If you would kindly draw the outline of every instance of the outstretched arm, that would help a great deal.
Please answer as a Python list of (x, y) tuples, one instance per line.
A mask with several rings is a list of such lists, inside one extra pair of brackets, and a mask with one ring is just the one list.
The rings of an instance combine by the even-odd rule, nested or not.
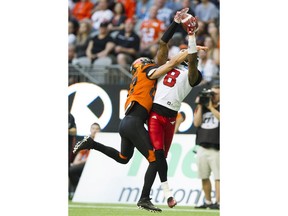
[(156, 59), (155, 62), (160, 66), (166, 63), (168, 59), (168, 54), (169, 50), (167, 42), (166, 44), (162, 39), (159, 42), (159, 48), (156, 55)]
[(156, 64), (160, 66), (166, 63), (168, 59), (168, 50), (169, 52), (168, 43), (169, 41), (173, 36), (177, 28), (181, 21), (182, 16), (188, 12), (189, 8), (185, 8), (180, 11), (177, 11), (174, 17), (174, 18), (173, 22), (172, 22), (164, 33), (159, 42), (159, 48), (156, 55)]
[(170, 61), (156, 69), (155, 68), (155, 72), (150, 76), (150, 79), (156, 79), (170, 71), (176, 66), (178, 65), (185, 60), (188, 54), (187, 50), (182, 50), (176, 55), (172, 58), (171, 59)]
[(188, 76), (189, 84), (192, 86), (199, 84), (202, 78), (198, 76), (202, 76), (200, 75), (202, 74), (198, 73), (197, 63), (198, 65), (197, 58), (197, 51), (195, 34), (191, 35), (188, 35), (189, 39), (188, 37)]
[(196, 41), (195, 32), (197, 31), (198, 27), (198, 19), (190, 15), (183, 22), (183, 26), (186, 31), (187, 31), (188, 35), (188, 77), (189, 83), (192, 87), (197, 85), (201, 82), (202, 78), (202, 76), (200, 72), (198, 72), (197, 65), (198, 64), (197, 57), (197, 49), (200, 49), (207, 50), (207, 47), (196, 46)]

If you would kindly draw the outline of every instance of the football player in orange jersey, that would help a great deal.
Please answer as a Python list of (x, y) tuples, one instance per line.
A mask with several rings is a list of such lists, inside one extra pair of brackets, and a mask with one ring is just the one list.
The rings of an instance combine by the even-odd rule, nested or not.
[[(153, 173), (156, 168), (160, 174), (161, 167), (157, 166), (156, 161), (155, 153), (149, 137), (148, 131), (145, 129), (144, 124), (147, 120), (152, 106), (155, 90), (156, 79), (170, 71), (186, 59), (188, 54), (187, 50), (182, 51), (173, 57), (170, 61), (166, 63), (168, 55), (168, 48), (167, 43), (172, 37), (180, 21), (177, 24), (174, 20), (163, 35), (159, 43), (160, 50), (159, 48), (156, 58), (156, 63), (151, 59), (144, 57), (135, 60), (130, 67), (130, 71), (133, 76), (128, 93), (125, 105), (125, 116), (121, 121), (119, 127), (119, 133), (121, 137), (121, 148), (120, 152), (112, 147), (106, 146), (98, 142), (94, 141), (91, 137), (87, 136), (75, 145), (73, 152), (74, 154), (83, 149), (94, 149), (99, 151), (118, 162), (123, 164), (127, 164), (133, 155), (135, 146), (139, 151), (149, 162), (149, 167), (153, 167)], [(150, 192), (150, 188), (147, 187), (148, 191), (144, 189), (137, 206), (146, 210), (162, 212), (162, 210), (154, 206), (149, 197)], [(152, 185), (155, 178), (147, 172), (144, 179), (145, 185)], [(187, 9), (177, 12), (174, 19), (179, 19), (183, 13), (187, 13)], [(162, 176), (165, 176), (165, 168), (160, 176), (161, 182), (163, 182)]]

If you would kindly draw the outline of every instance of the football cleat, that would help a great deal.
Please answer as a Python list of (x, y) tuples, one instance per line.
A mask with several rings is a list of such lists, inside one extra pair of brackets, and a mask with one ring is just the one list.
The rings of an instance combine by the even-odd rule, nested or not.
[(139, 209), (144, 209), (151, 212), (161, 212), (163, 211), (159, 208), (155, 206), (154, 205), (150, 200), (152, 199), (150, 198), (148, 198), (144, 197), (146, 198), (142, 198), (138, 201), (137, 205)]
[(92, 138), (88, 136), (85, 136), (82, 140), (76, 143), (73, 150), (73, 154), (77, 154), (80, 150), (86, 149), (90, 149), (92, 148), (91, 143)]
[(169, 197), (167, 201), (168, 206), (171, 208), (172, 208), (177, 205), (177, 201), (172, 197)]

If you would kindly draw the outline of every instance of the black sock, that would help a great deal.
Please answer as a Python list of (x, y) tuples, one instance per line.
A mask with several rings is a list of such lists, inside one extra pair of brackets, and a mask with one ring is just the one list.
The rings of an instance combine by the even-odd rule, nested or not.
[(108, 146), (106, 146), (98, 142), (93, 141), (96, 143), (93, 145), (93, 149), (94, 149), (101, 152), (107, 156), (114, 159), (116, 161), (122, 164), (127, 164), (129, 162), (130, 158), (124, 159), (120, 157), (120, 152), (113, 148)]
[(144, 183), (140, 199), (143, 198), (150, 197), (150, 192), (153, 184), (156, 177), (157, 171), (157, 165), (155, 161), (150, 163), (145, 174)]
[(166, 159), (164, 154), (164, 150), (156, 150), (155, 153), (156, 158), (157, 170), (158, 171), (161, 182), (163, 182), (167, 181), (167, 175), (168, 167)]

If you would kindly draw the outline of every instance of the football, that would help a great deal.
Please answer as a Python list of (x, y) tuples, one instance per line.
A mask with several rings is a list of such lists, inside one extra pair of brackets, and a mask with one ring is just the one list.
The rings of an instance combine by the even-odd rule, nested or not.
[[(198, 28), (198, 25), (197, 18), (195, 18), (190, 14), (186, 14), (188, 13), (184, 14), (183, 14), (181, 18), (181, 24), (183, 28), (188, 34), (192, 34), (195, 33), (197, 28)], [(192, 31), (193, 33), (191, 33)]]

